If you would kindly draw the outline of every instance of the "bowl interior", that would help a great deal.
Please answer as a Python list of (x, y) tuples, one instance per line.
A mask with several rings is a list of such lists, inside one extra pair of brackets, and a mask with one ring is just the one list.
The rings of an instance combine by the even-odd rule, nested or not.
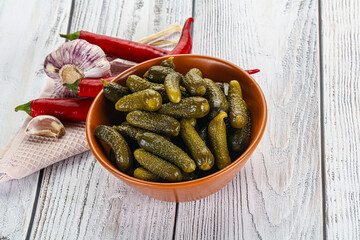
[[(246, 159), (254, 150), (259, 142), (264, 131), (266, 123), (267, 112), (265, 99), (260, 88), (253, 78), (247, 73), (235, 65), (223, 60), (206, 56), (198, 55), (174, 55), (174, 61), (177, 71), (184, 75), (192, 68), (198, 68), (202, 71), (205, 78), (209, 78), (216, 82), (228, 82), (232, 80), (238, 80), (242, 88), (244, 98), (250, 110), (252, 119), (252, 136), (250, 144), (247, 150), (240, 156), (229, 166), (213, 174), (220, 174), (235, 165)], [(108, 158), (108, 148), (95, 138), (94, 131), (97, 126), (103, 124), (113, 126), (125, 121), (125, 114), (115, 110), (115, 105), (106, 100), (102, 92), (96, 97), (87, 115), (86, 130), (88, 141), (91, 149), (95, 156), (104, 167), (117, 177), (123, 178), (132, 181), (156, 185), (160, 183), (151, 183), (136, 179), (121, 172), (114, 167), (110, 162)], [(126, 80), (129, 75), (134, 74), (141, 76), (146, 72), (148, 68), (154, 65), (159, 65), (162, 61), (169, 57), (162, 57), (145, 62), (135, 66), (122, 73), (115, 81), (120, 84), (125, 86)], [(183, 182), (179, 183), (165, 183), (171, 185), (185, 184), (189, 182)]]

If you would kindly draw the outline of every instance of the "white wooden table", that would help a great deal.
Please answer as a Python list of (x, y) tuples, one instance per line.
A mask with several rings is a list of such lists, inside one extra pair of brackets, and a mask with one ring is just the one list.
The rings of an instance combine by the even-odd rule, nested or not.
[(230, 61), (246, 69), (261, 68), (261, 73), (254, 75), (267, 98), (269, 117), (266, 131), (258, 148), (238, 175), (221, 191), (202, 200), (178, 204), (158, 201), (138, 193), (110, 174), (97, 162), (91, 152), (72, 157), (22, 179), (0, 184), (0, 239), (322, 239), (360, 239), (360, 132), (359, 128), (360, 110), (360, 4), (358, 0), (317, 1), (313, 0), (166, 0), (114, 0), (94, 1), (72, 0), (0, 0), (0, 149), (8, 142), (24, 121), (26, 114), (14, 112), (14, 107), (38, 97), (47, 80), (42, 68), (44, 57), (64, 42), (57, 34), (84, 30), (136, 40), (177, 23), (182, 25), (187, 17), (193, 16), (195, 20), (193, 31), (193, 53), (214, 56)]

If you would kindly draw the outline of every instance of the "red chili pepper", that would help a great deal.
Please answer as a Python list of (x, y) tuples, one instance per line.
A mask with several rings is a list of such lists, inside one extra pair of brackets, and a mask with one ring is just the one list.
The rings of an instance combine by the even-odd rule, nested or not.
[(246, 72), (250, 74), (254, 74), (260, 72), (260, 70), (258, 69), (253, 69), (249, 70), (245, 70)]
[(83, 39), (93, 44), (97, 45), (108, 55), (130, 61), (137, 62), (137, 63), (163, 56), (169, 54), (169, 51), (153, 46), (132, 41), (103, 35), (93, 33), (85, 31), (74, 32), (76, 33), (67, 34), (63, 34), (59, 35), (70, 40), (79, 39)]
[(83, 39), (102, 48), (104, 52), (108, 55), (116, 57), (122, 59), (139, 63), (145, 61), (155, 58), (171, 54), (185, 54), (190, 53), (192, 48), (191, 27), (191, 23), (194, 21), (193, 18), (188, 18), (184, 25), (180, 39), (178, 43), (175, 47), (171, 52), (157, 47), (128, 40), (97, 34), (85, 31), (79, 31), (74, 33), (66, 34), (60, 34), (60, 36), (65, 38), (69, 40), (79, 39)]
[(171, 54), (187, 54), (191, 53), (192, 47), (191, 27), (192, 22), (194, 22), (194, 19), (191, 17), (187, 19), (184, 25), (181, 36), (178, 43), (175, 47), (170, 53)]
[(42, 98), (33, 100), (25, 104), (19, 106), (15, 108), (15, 112), (20, 110), (24, 111), (33, 117), (41, 115), (51, 115), (63, 121), (85, 121), (86, 119), (89, 108), (94, 98)]
[(62, 85), (68, 88), (77, 95), (81, 97), (96, 97), (99, 92), (103, 89), (103, 84), (100, 79), (104, 79), (106, 81), (111, 81), (116, 78), (116, 76), (112, 76), (112, 77), (101, 78), (93, 79), (87, 79), (85, 78), (81, 80), (78, 80), (71, 84), (64, 84)]

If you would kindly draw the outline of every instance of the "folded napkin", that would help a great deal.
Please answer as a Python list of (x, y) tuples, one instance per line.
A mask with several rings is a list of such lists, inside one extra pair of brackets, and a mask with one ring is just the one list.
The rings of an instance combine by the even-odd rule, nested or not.
[[(16, 134), (4, 148), (0, 152), (0, 182), (7, 181), (13, 179), (19, 179), (29, 175), (41, 169), (60, 161), (85, 151), (89, 150), (86, 138), (85, 129), (85, 122), (69, 123), (63, 122), (66, 131), (65, 135), (58, 139), (39, 136), (29, 136), (25, 135), (25, 128), (32, 117), (28, 117), (22, 126)], [(41, 98), (56, 97), (62, 97), (57, 95), (54, 91), (54, 81), (50, 78), (44, 90), (40, 96)]]

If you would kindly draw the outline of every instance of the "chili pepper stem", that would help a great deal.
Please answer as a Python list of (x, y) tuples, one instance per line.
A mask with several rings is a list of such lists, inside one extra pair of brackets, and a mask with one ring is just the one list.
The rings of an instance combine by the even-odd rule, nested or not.
[(68, 88), (77, 95), (79, 91), (79, 84), (81, 80), (82, 79), (79, 79), (77, 80), (73, 83), (72, 84), (64, 83), (63, 82), (63, 86), (67, 87)]
[(60, 34), (60, 38), (61, 37), (65, 38), (71, 41), (72, 40), (78, 39), (80, 36), (80, 31), (76, 32), (68, 34)]
[(99, 80), (102, 82), (104, 86), (109, 86), (109, 82), (103, 79)]
[(84, 77), (84, 73), (77, 67), (75, 65), (67, 64), (60, 69), (59, 74), (63, 84), (72, 84), (80, 80)]
[(23, 111), (24, 111), (28, 114), (31, 115), (31, 103), (34, 101), (29, 101), (29, 102), (18, 106), (15, 108), (15, 112), (20, 111), (18, 110)]

